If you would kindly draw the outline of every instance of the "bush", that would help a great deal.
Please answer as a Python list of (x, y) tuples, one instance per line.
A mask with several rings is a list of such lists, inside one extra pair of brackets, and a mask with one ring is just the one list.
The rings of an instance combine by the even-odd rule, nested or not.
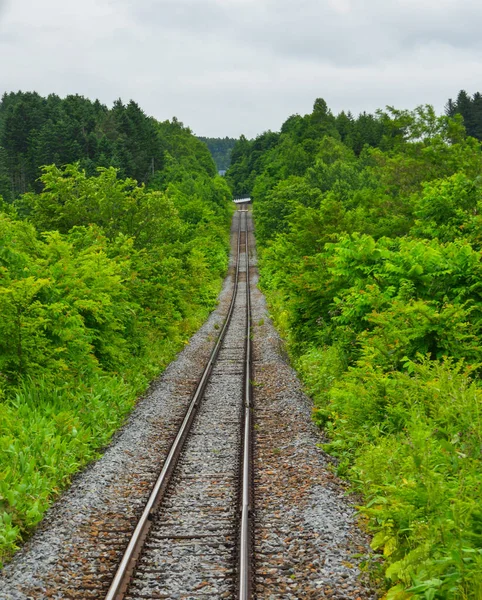
[(464, 366), (449, 360), (439, 363), (425, 359), (406, 363), (406, 371), (385, 373), (363, 366), (350, 369), (331, 387), (327, 399), (315, 395), (318, 410), (329, 414), (330, 443), (325, 446), (326, 450), (339, 457), (343, 466), (350, 465), (346, 472), (354, 483), (355, 488), (364, 494), (364, 505), (360, 511), (370, 517), (370, 528), (374, 535), (371, 547), (381, 550), (389, 563), (385, 576), (394, 583), (393, 592), (405, 590), (424, 598), (451, 598), (468, 597), (477, 590), (482, 591), (482, 525), (480, 473), (482, 468), (482, 392), (470, 378)]

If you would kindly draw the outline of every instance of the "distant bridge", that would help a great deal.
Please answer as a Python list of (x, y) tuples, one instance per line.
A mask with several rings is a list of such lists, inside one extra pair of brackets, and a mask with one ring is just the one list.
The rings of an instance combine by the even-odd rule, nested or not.
[(234, 203), (238, 204), (241, 203), (246, 203), (251, 202), (251, 198), (249, 197), (244, 197), (240, 198), (235, 198), (233, 199)]

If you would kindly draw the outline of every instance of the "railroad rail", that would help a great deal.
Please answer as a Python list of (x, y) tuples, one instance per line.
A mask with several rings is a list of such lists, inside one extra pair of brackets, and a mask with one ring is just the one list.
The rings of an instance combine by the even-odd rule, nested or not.
[(233, 292), (227, 315), (177, 434), (108, 590), (105, 600), (131, 600), (150, 597), (171, 598), (175, 587), (179, 597), (202, 590), (203, 594), (249, 600), (252, 596), (252, 449), (251, 324), (248, 229), (247, 210), (239, 210), (236, 261)]

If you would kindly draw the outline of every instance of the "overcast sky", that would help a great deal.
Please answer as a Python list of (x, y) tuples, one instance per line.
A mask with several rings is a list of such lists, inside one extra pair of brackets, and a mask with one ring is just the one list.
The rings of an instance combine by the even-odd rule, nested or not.
[(356, 113), (390, 105), (408, 109), (422, 103), (432, 103), (441, 112), (448, 97), (454, 97), (462, 87), (470, 93), (482, 90), (482, 2), (478, 0), (49, 0), (0, 0), (0, 91), (35, 90), (44, 95), (54, 92), (62, 96), (76, 92), (110, 105), (117, 98), (136, 100), (145, 112), (161, 120), (176, 116), (200, 136), (253, 136), (268, 129), (277, 130), (289, 115), (310, 113), (315, 98), (323, 97), (335, 114), (344, 109)]

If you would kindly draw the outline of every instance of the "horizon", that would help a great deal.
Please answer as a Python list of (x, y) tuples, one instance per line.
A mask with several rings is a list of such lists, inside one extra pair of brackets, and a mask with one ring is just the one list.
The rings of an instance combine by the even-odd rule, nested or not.
[[(243, 134), (248, 140), (252, 140), (261, 135), (269, 131), (276, 133), (280, 131), (283, 124), (290, 116), (298, 115), (303, 116), (311, 113), (313, 109), (313, 104), (317, 98), (314, 98), (311, 107), (305, 112), (295, 112), (285, 116), (276, 129), (265, 129), (249, 137), (242, 132), (239, 136), (235, 137), (230, 135), (224, 134), (217, 135), (201, 134), (195, 131), (191, 126), (176, 115), (170, 117), (160, 118), (147, 112), (139, 101), (134, 98), (124, 99), (120, 97), (114, 99), (109, 102), (103, 101), (99, 98), (90, 96), (77, 92), (61, 95), (51, 92), (44, 95), (36, 90), (26, 90), (22, 89), (14, 90), (2, 90), (0, 87), (2, 100), (4, 95), (20, 93), (28, 93), (37, 94), (42, 97), (47, 97), (50, 95), (56, 95), (63, 99), (69, 96), (80, 96), (92, 102), (98, 101), (109, 109), (111, 109), (115, 102), (119, 100), (125, 105), (132, 101), (137, 104), (147, 117), (151, 117), (160, 122), (175, 119), (180, 122), (183, 126), (191, 130), (194, 135), (199, 138), (222, 139), (226, 138), (233, 139), (239, 139)], [(356, 112), (349, 108), (343, 108), (338, 111), (334, 111), (331, 106), (327, 103), (331, 113), (335, 116), (341, 113), (350, 114), (355, 118), (364, 113), (369, 114), (376, 114), (377, 111), (383, 111), (392, 106), (392, 105), (379, 106), (371, 111), (362, 111)], [(432, 104), (422, 102), (414, 106), (408, 107), (393, 106), (395, 109), (411, 111), (420, 106), (424, 106), (428, 105), (433, 107), (438, 115), (444, 114), (444, 109), (439, 110)], [(465, 90), (469, 96), (473, 96), (479, 90)], [(457, 93), (452, 95), (450, 99), (455, 100), (458, 94), (462, 90), (458, 90)], [(444, 106), (450, 98), (446, 98)]]

